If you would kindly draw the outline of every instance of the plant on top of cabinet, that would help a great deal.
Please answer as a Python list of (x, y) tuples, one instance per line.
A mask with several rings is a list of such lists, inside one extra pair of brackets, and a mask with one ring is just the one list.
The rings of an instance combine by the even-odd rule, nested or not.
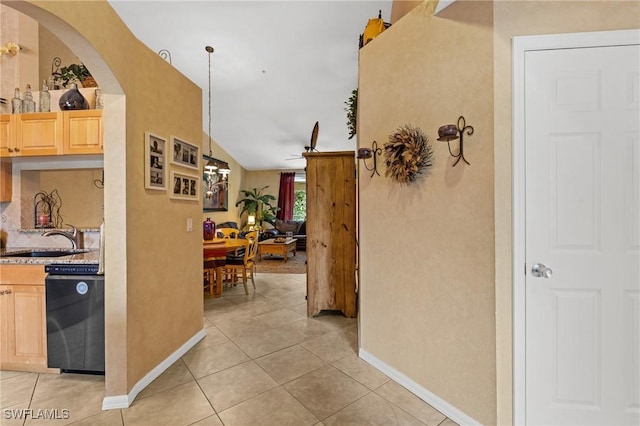
[(55, 70), (52, 75), (54, 89), (68, 88), (72, 82), (82, 87), (97, 87), (97, 85), (91, 74), (83, 63), (78, 64), (72, 64)]

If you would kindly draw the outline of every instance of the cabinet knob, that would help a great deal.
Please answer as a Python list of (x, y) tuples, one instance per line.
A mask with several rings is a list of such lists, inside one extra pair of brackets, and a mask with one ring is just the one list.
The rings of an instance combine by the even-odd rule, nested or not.
[(15, 148), (15, 151), (18, 152), (21, 150), (19, 148)]
[(14, 149), (12, 148), (8, 148), (9, 153), (10, 152), (14, 152)]
[(11, 288), (6, 290), (2, 290), (0, 291), (0, 295), (9, 294), (13, 293), (12, 292)]

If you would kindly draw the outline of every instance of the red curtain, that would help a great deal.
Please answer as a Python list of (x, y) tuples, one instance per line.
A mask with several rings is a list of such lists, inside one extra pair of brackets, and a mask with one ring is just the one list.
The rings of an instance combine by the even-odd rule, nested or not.
[(294, 191), (295, 177), (295, 172), (281, 172), (280, 183), (278, 202), (279, 209), (276, 215), (278, 219), (285, 220), (293, 220), (293, 212), (295, 195)]

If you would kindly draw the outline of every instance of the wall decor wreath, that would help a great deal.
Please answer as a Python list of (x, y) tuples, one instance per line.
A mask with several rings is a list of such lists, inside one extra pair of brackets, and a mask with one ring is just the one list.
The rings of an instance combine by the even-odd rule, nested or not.
[(385, 176), (401, 183), (410, 183), (416, 180), (417, 176), (431, 168), (433, 164), (433, 151), (431, 146), (427, 137), (420, 128), (405, 124), (389, 135), (388, 141), (384, 146), (384, 156), (386, 167)]

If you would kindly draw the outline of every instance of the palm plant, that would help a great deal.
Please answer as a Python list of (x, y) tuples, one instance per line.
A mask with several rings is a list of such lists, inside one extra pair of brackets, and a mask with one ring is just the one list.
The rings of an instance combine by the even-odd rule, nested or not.
[(264, 194), (263, 191), (269, 186), (265, 186), (261, 188), (253, 188), (249, 190), (240, 190), (244, 197), (236, 202), (235, 206), (243, 205), (240, 215), (241, 217), (245, 212), (249, 215), (255, 215), (257, 225), (261, 227), (263, 221), (274, 225), (278, 208), (270, 203), (276, 200), (276, 197), (270, 194)]

